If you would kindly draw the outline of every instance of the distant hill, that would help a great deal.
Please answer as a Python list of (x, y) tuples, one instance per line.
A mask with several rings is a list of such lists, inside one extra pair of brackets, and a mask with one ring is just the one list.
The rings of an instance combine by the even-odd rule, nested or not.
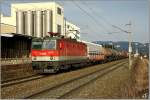
[[(128, 51), (128, 42), (126, 41), (119, 41), (115, 42), (111, 41), (93, 41), (93, 43), (104, 45), (113, 45), (115, 49), (116, 48), (118, 50), (123, 50)], [(143, 54), (149, 55), (149, 43), (145, 43), (145, 44), (137, 42), (132, 42), (132, 49), (133, 53), (135, 53), (137, 49), (139, 53), (143, 55), (145, 55)]]

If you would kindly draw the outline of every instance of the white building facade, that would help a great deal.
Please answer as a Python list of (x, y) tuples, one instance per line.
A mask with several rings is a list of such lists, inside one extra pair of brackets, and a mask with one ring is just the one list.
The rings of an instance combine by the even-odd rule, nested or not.
[[(1, 22), (2, 26), (3, 26), (1, 30), (5, 30), (8, 28), (10, 33), (11, 31), (8, 27), (3, 27), (6, 26), (10, 26), (15, 28), (17, 29), (12, 29), (12, 34), (13, 33), (27, 35), (37, 37), (43, 37), (47, 35), (49, 35), (48, 32), (59, 33), (62, 35), (66, 36), (64, 37), (69, 37), (77, 39), (81, 38), (80, 37), (80, 28), (68, 21), (64, 18), (64, 11), (63, 7), (59, 4), (55, 2), (46, 2), (42, 3), (12, 3), (11, 6), (11, 12), (10, 16), (7, 16), (1, 15)], [(43, 17), (45, 13), (49, 14), (48, 17), (45, 15), (47, 17)], [(24, 20), (20, 22), (17, 20), (21, 18), (25, 18), (20, 20)], [(42, 19), (40, 20), (36, 19), (40, 16)], [(32, 17), (30, 13), (34, 13)], [(20, 24), (24, 21), (24, 25)], [(24, 13), (21, 15), (20, 11)], [(49, 11), (50, 13), (45, 12), (45, 11)], [(47, 20), (45, 19), (48, 18), (49, 16), (49, 20)], [(43, 27), (43, 29), (39, 29), (42, 27)], [(17, 14), (19, 14), (20, 13), (19, 17)], [(41, 24), (39, 21), (41, 21), (42, 20)], [(38, 14), (41, 13), (41, 15)], [(37, 16), (37, 18), (34, 17)], [(19, 25), (18, 26), (18, 27), (15, 26)], [(16, 28), (20, 27), (19, 28), (19, 29)], [(45, 26), (48, 25), (47, 27)], [(25, 17), (22, 17), (23, 16)]]
[(73, 39), (78, 39), (79, 41), (80, 37), (80, 29), (77, 25), (73, 24), (70, 22), (66, 20), (65, 21), (65, 26), (64, 24), (65, 28), (64, 31), (65, 29), (65, 33), (66, 37), (69, 37)]

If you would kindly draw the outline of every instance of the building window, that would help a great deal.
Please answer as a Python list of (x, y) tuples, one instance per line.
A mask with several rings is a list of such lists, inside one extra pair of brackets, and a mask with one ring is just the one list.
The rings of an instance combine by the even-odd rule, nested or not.
[(57, 14), (61, 15), (61, 8), (57, 7)]
[(57, 25), (57, 32), (61, 34), (61, 25)]
[(69, 25), (67, 25), (67, 28), (69, 28)]

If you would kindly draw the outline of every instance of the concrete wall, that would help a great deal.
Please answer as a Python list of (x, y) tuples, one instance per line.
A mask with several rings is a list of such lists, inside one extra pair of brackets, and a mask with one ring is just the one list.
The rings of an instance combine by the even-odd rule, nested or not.
[(0, 24), (0, 27), (1, 33), (16, 33), (16, 27), (12, 25), (4, 24), (2, 24), (4, 23)]

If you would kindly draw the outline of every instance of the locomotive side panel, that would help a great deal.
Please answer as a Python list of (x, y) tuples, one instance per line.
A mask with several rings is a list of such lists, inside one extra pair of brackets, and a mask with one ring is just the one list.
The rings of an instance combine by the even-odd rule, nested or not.
[(87, 52), (86, 45), (85, 45), (82, 43), (74, 41), (63, 39), (61, 41), (60, 39), (58, 43), (60, 48), (59, 49), (60, 57), (60, 61), (64, 62), (63, 63), (63, 65), (72, 64), (86, 62), (87, 58)]

